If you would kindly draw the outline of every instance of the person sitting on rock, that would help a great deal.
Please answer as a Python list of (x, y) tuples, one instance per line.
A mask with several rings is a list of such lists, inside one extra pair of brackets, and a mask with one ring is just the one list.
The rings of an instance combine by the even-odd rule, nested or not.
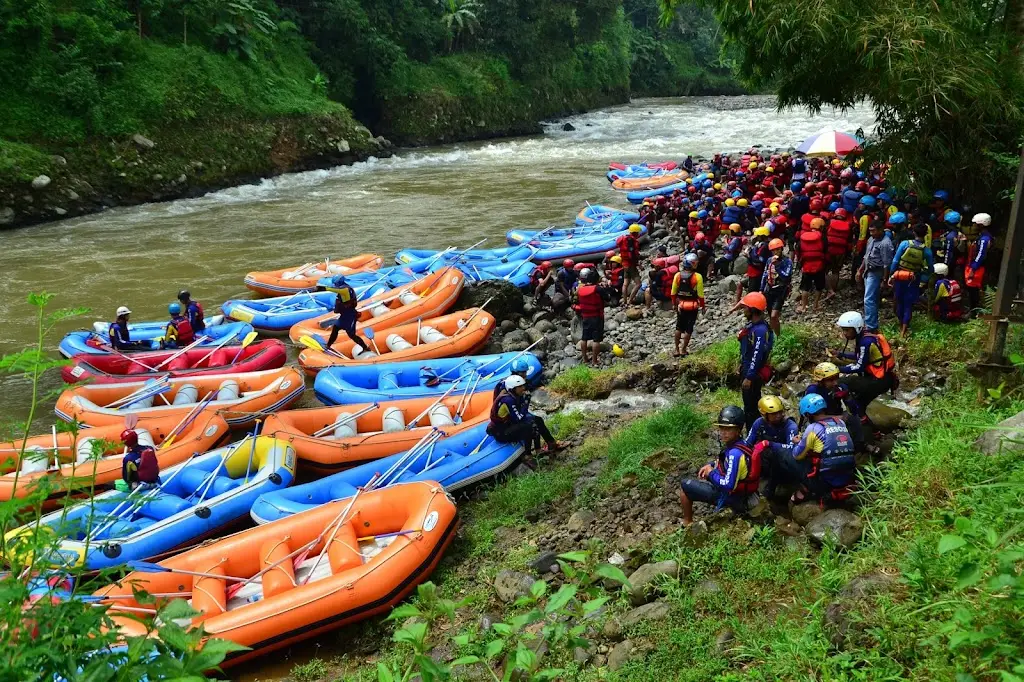
[(844, 380), (859, 405), (866, 411), (870, 403), (882, 394), (895, 389), (898, 385), (894, 358), (888, 341), (881, 332), (865, 330), (863, 315), (856, 311), (848, 311), (839, 317), (836, 325), (842, 329), (847, 345), (854, 341), (855, 347), (853, 352), (844, 351), (838, 354), (828, 351), (831, 357), (849, 360), (849, 363), (840, 367), (841, 374), (848, 375)]
[(555, 281), (555, 273), (549, 260), (539, 264), (530, 277), (530, 289), (535, 303), (540, 304), (546, 300), (550, 303), (550, 298), (547, 294), (548, 290)]
[(840, 417), (844, 420), (857, 448), (861, 449), (864, 444), (864, 437), (862, 423), (864, 412), (861, 406), (851, 393), (848, 386), (840, 381), (840, 368), (832, 362), (821, 362), (813, 370), (814, 383), (808, 385), (804, 391), (804, 395), (820, 394), (826, 401), (826, 415)]
[(561, 294), (568, 300), (576, 284), (577, 278), (577, 273), (575, 269), (575, 262), (568, 258), (563, 260), (562, 266), (557, 272), (555, 278), (555, 285), (557, 293)]
[(932, 312), (934, 319), (942, 322), (951, 323), (962, 321), (964, 315), (962, 300), (962, 292), (959, 282), (949, 276), (948, 266), (944, 263), (936, 263), (933, 268), (936, 278), (933, 287), (933, 301)]
[(758, 408), (762, 416), (755, 420), (745, 440), (746, 444), (752, 448), (761, 441), (768, 441), (772, 443), (793, 444), (799, 432), (798, 422), (785, 414), (785, 407), (780, 397), (768, 395), (761, 398), (758, 402)]
[(693, 501), (701, 502), (715, 506), (716, 510), (728, 507), (742, 513), (758, 503), (757, 492), (760, 480), (760, 450), (755, 454), (742, 438), (745, 421), (745, 413), (742, 407), (731, 405), (720, 410), (716, 424), (722, 449), (717, 459), (707, 464), (698, 471), (696, 478), (682, 478), (679, 497), (683, 512), (683, 525), (688, 526), (693, 522)]
[(799, 408), (801, 416), (811, 422), (796, 445), (775, 444), (771, 445), (771, 489), (782, 482), (802, 483), (803, 488), (794, 495), (791, 501), (795, 503), (803, 502), (809, 496), (822, 499), (841, 500), (847, 497), (856, 479), (855, 449), (852, 437), (842, 419), (828, 414), (825, 398), (817, 394), (809, 394), (801, 399)]
[(556, 441), (542, 418), (529, 412), (525, 397), (526, 393), (526, 379), (517, 375), (513, 375), (505, 379), (503, 389), (492, 404), (487, 433), (500, 443), (522, 443), (525, 449), (525, 458), (530, 459), (536, 440), (542, 439), (546, 442), (545, 451), (551, 453), (564, 449), (564, 444)]

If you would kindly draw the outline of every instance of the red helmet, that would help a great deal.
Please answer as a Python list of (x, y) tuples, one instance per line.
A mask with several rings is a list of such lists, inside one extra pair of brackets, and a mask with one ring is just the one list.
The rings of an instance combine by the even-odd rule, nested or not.
[(863, 192), (868, 191), (868, 184), (864, 181), (858, 181), (855, 186), (856, 191)]
[(817, 199), (811, 199), (809, 207), (811, 211), (820, 211), (822, 208), (822, 204), (821, 200)]
[(753, 199), (754, 200), (761, 200), (765, 197), (765, 193), (763, 191), (759, 191), (754, 194)]
[(610, 250), (606, 251), (605, 256), (606, 258), (610, 258), (616, 254), (615, 250)]
[(848, 217), (848, 212), (842, 208), (838, 208), (834, 213), (835, 217), (839, 219), (844, 219)]
[(753, 292), (744, 296), (741, 301), (741, 305), (763, 312), (767, 311), (767, 301), (765, 295), (759, 292)]
[(877, 196), (880, 192), (880, 188), (876, 186), (871, 186), (868, 190), (868, 194), (872, 196)]
[(690, 184), (687, 188), (687, 192), (689, 193), (693, 193), (697, 191), (696, 187)]
[(809, 194), (811, 191), (815, 190), (817, 186), (815, 182), (807, 182), (804, 188), (805, 192)]
[(546, 271), (550, 269), (552, 265), (550, 261), (542, 261), (544, 262), (540, 263), (539, 267), (542, 271)]
[(137, 431), (130, 429), (125, 429), (121, 434), (121, 441), (127, 446), (131, 447), (137, 445), (139, 441)]
[(573, 268), (576, 271), (580, 271), (587, 267), (588, 265), (587, 263), (583, 262), (574, 265)]
[(829, 184), (827, 190), (829, 194), (835, 194), (837, 190), (836, 189), (835, 185), (831, 184)]
[(570, 269), (574, 267), (575, 263), (573, 259), (567, 258), (563, 260), (562, 266), (567, 269)]

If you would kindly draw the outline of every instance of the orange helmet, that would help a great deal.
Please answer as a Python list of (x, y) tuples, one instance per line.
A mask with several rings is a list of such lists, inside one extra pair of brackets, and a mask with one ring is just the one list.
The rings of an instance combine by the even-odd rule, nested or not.
[(783, 240), (778, 238), (774, 238), (769, 243), (769, 249), (772, 250), (781, 249), (785, 248), (785, 244)]
[(765, 295), (759, 292), (753, 292), (745, 295), (741, 301), (743, 306), (763, 312), (767, 310), (767, 301)]

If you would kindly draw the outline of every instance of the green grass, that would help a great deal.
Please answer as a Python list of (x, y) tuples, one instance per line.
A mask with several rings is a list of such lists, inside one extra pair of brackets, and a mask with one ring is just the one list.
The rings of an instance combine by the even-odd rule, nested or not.
[[(740, 345), (737, 339), (731, 338), (716, 342), (682, 359), (680, 366), (684, 373), (722, 380), (738, 372), (740, 359)], [(782, 327), (782, 332), (777, 338), (772, 352), (771, 363), (776, 366), (784, 362), (789, 362), (796, 366), (816, 359), (824, 347), (815, 341), (819, 338), (811, 327), (798, 324), (787, 324)]]
[(546, 418), (546, 422), (554, 437), (559, 440), (571, 438), (581, 431), (586, 420), (586, 415), (580, 411), (575, 410), (559, 412)]
[(627, 372), (636, 371), (636, 368), (630, 365), (622, 365), (610, 368), (598, 370), (584, 365), (578, 365), (561, 373), (549, 384), (548, 389), (553, 392), (574, 399), (595, 399), (607, 394), (611, 389), (611, 385), (615, 378)]
[(917, 314), (912, 318), (910, 337), (901, 339), (898, 325), (891, 323), (883, 325), (882, 332), (890, 343), (898, 360), (902, 362), (908, 362), (927, 367), (933, 367), (940, 363), (964, 362), (976, 359), (983, 347), (988, 328), (988, 324), (980, 320), (975, 320), (961, 324), (949, 324), (935, 321), (922, 314)]
[(51, 165), (50, 157), (31, 145), (7, 141), (0, 138), (0, 179), (9, 179), (15, 182), (29, 182), (35, 177), (48, 171)]
[(297, 665), (292, 668), (291, 675), (294, 682), (315, 682), (325, 677), (329, 672), (327, 663), (323, 660), (318, 658), (314, 658), (306, 663)]
[(691, 405), (680, 403), (635, 421), (626, 427), (612, 434), (607, 447), (608, 465), (600, 479), (605, 488), (621, 483), (646, 487), (652, 487), (663, 482), (665, 475), (665, 468), (680, 460), (695, 460), (703, 457), (704, 445), (700, 436), (709, 423), (709, 419), (695, 411)]

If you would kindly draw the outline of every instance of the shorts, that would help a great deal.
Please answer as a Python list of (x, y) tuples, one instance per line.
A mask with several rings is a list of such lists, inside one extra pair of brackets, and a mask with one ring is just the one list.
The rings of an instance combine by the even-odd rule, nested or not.
[(800, 284), (800, 292), (824, 291), (826, 288), (826, 272), (823, 270), (816, 273), (811, 273), (803, 272)]
[(676, 310), (676, 331), (683, 333), (692, 334), (695, 326), (699, 311), (699, 308), (691, 311)]
[(663, 290), (656, 288), (651, 289), (652, 299), (659, 301), (665, 301), (671, 298), (665, 294)]
[(745, 277), (742, 283), (745, 291), (752, 292), (760, 291), (762, 275), (750, 276)]
[(636, 265), (631, 265), (625, 268), (625, 277), (631, 279), (636, 280), (640, 278), (639, 270)]
[(594, 317), (596, 318), (582, 318), (582, 332), (581, 341), (594, 341), (599, 342), (603, 341), (604, 323), (604, 318)]
[(711, 505), (718, 506), (721, 502), (722, 506), (728, 506), (740, 512), (745, 512), (748, 508), (746, 498), (734, 495), (723, 496), (722, 491), (708, 481), (691, 478), (683, 478), (680, 485), (681, 489), (692, 502), (700, 502)]
[(839, 255), (830, 255), (828, 258), (828, 270), (833, 271), (837, 271), (841, 269), (847, 259), (847, 254), (841, 254)]
[(353, 310), (352, 312), (341, 313), (333, 322), (333, 327), (342, 330), (350, 330), (355, 331), (358, 319), (358, 317)]
[(782, 311), (784, 305), (787, 298), (788, 291), (788, 287), (779, 287), (777, 288), (770, 288), (765, 294), (767, 302), (767, 307), (768, 311)]

